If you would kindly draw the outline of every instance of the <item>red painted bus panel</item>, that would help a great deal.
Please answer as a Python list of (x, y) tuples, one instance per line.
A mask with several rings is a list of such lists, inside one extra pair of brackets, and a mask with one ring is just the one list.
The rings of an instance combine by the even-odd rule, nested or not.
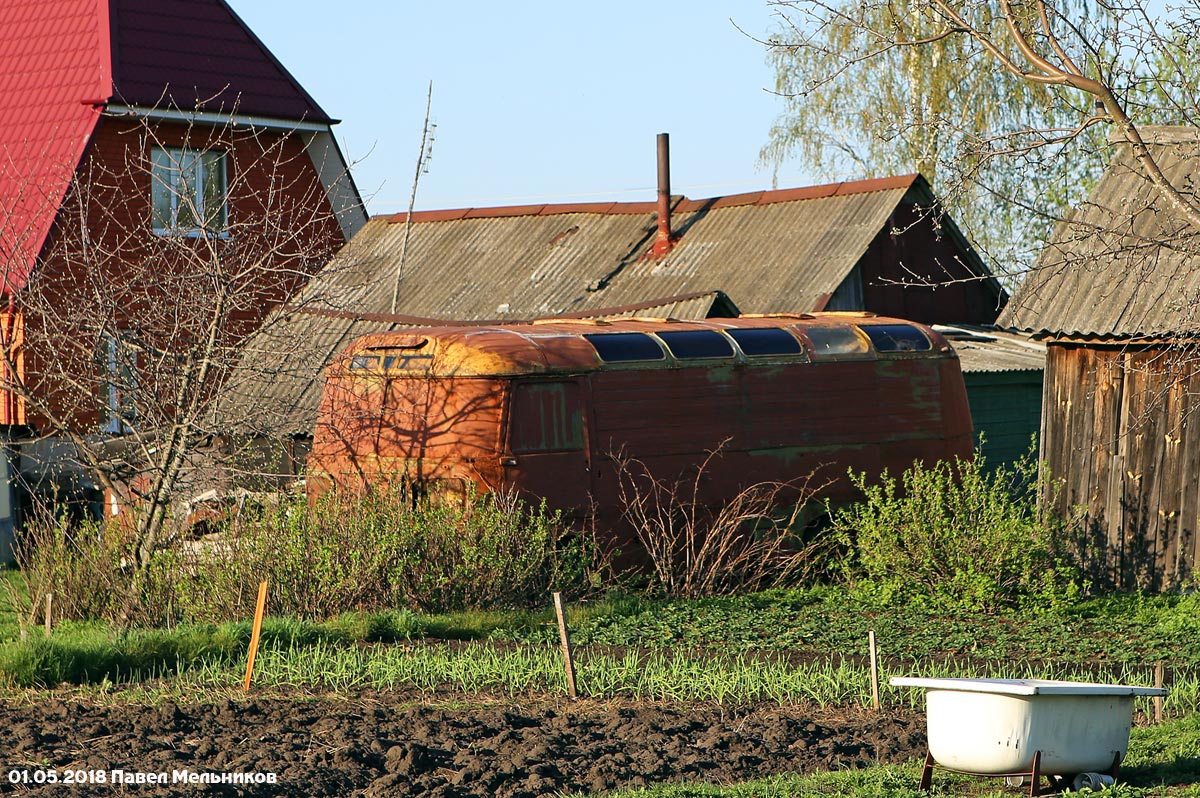
[[(846, 470), (899, 473), (914, 461), (972, 456), (971, 420), (956, 354), (938, 334), (923, 325), (864, 314), (833, 313), (694, 321), (632, 319), (434, 328), (370, 335), (356, 341), (330, 366), (309, 462), (309, 490), (313, 498), (331, 489), (355, 492), (384, 487), (399, 492), (512, 490), (573, 515), (593, 512), (600, 528), (621, 526), (620, 460), (633, 458), (663, 481), (689, 477), (707, 460), (700, 500), (717, 504), (756, 482), (804, 482), (822, 486), (819, 495), (841, 502), (855, 498)], [(801, 344), (785, 354), (747, 355), (728, 332), (745, 329), (784, 330)], [(729, 342), (715, 345), (711, 337), (672, 336), (686, 331), (713, 331)], [(880, 334), (879, 325), (903, 325), (894, 344)], [(676, 357), (677, 352), (721, 353), (719, 357)]]

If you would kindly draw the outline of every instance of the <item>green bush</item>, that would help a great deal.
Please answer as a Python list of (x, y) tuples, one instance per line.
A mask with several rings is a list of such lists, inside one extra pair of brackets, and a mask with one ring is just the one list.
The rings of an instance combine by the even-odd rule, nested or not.
[(981, 454), (970, 460), (941, 461), (928, 467), (918, 462), (903, 474), (899, 483), (886, 473), (872, 485), (864, 474), (851, 474), (851, 479), (865, 497), (863, 502), (833, 512), (832, 532), (847, 553), (838, 567), (859, 597), (880, 604), (913, 604), (942, 609), (984, 611), (1008, 607), (1052, 609), (1077, 598), (1081, 590), (1077, 571), (1056, 548), (1062, 525), (1039, 507), (1038, 493), (1046, 484), (1039, 476), (1038, 465), (1031, 452), (1015, 465), (988, 469)]
[(96, 523), (71, 524), (64, 516), (47, 512), (33, 514), (19, 531), (17, 538), (17, 560), (19, 568), (15, 576), (6, 586), (7, 600), (23, 630), (43, 622), (47, 596), (52, 594), (52, 616), (55, 622), (61, 619), (117, 618), (132, 590), (128, 563), (132, 562), (133, 550), (117, 529), (108, 530)]
[(232, 524), (215, 550), (193, 559), (190, 568), (195, 577), (181, 585), (180, 600), (190, 620), (237, 617), (251, 610), (259, 580), (270, 581), (270, 612), (304, 618), (329, 618), (348, 611), (365, 612), (400, 607), (427, 612), (526, 606), (547, 601), (548, 590), (582, 590), (594, 563), (586, 539), (567, 530), (556, 513), (488, 493), (453, 504), (422, 503), (415, 506), (387, 496), (374, 495), (339, 501), (334, 497), (311, 508), (299, 501), (268, 508), (260, 517)]
[[(377, 495), (339, 501), (332, 499), (311, 507), (300, 497), (242, 510), (214, 534), (198, 541), (178, 541), (154, 555), (147, 570), (135, 571), (132, 550), (117, 527), (69, 527), (57, 520), (28, 526), (22, 544), (21, 590), (7, 589), (9, 602), (25, 627), (39, 622), (43, 596), (53, 592), (55, 619), (103, 620), (125, 627), (217, 622), (252, 616), (260, 581), (269, 580), (269, 612), (307, 619), (328, 619), (347, 612), (368, 613), (404, 608), (428, 612), (520, 607), (546, 603), (549, 590), (586, 591), (596, 563), (588, 537), (569, 531), (554, 512), (493, 495), (471, 496), (454, 505), (424, 503), (415, 507), (401, 500)], [(367, 637), (405, 637), (405, 629), (380, 627)], [(398, 618), (387, 614), (373, 622), (386, 625)]]

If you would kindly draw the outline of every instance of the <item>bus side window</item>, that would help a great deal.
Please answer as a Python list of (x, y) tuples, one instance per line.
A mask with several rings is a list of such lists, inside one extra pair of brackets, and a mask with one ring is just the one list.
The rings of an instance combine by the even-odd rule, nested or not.
[(513, 454), (560, 451), (575, 451), (584, 449), (583, 410), (579, 386), (573, 382), (519, 382), (514, 384), (510, 412), (510, 447)]

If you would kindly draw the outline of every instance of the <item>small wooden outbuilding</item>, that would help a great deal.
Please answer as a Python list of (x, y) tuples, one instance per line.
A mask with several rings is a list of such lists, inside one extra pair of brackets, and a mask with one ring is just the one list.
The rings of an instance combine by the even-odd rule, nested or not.
[[(1059, 226), (1030, 275), (1002, 315), (998, 323), (1037, 333), (1048, 343), (1040, 452), (1062, 489), (1052, 499), (1061, 515), (1079, 514), (1077, 546), (1101, 581), (1120, 588), (1166, 589), (1186, 584), (1200, 562), (1200, 417), (1200, 350), (1200, 232), (1174, 211), (1162, 193), (1153, 186), (1127, 145), (1122, 145), (1089, 199)], [(1200, 170), (1200, 130), (1181, 127), (1143, 128), (1143, 132), (1167, 179), (1195, 205)]]

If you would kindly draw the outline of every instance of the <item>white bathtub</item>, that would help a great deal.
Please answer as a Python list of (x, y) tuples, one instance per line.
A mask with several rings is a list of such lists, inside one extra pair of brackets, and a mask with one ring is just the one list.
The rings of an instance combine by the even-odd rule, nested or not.
[(940, 765), (956, 771), (986, 775), (1031, 773), (1035, 754), (1041, 752), (1039, 772), (1046, 775), (1070, 775), (1088, 772), (1108, 772), (1123, 759), (1127, 752), (1134, 696), (1166, 695), (1166, 689), (1063, 681), (950, 678), (893, 678), (890, 685), (926, 688), (929, 755)]

